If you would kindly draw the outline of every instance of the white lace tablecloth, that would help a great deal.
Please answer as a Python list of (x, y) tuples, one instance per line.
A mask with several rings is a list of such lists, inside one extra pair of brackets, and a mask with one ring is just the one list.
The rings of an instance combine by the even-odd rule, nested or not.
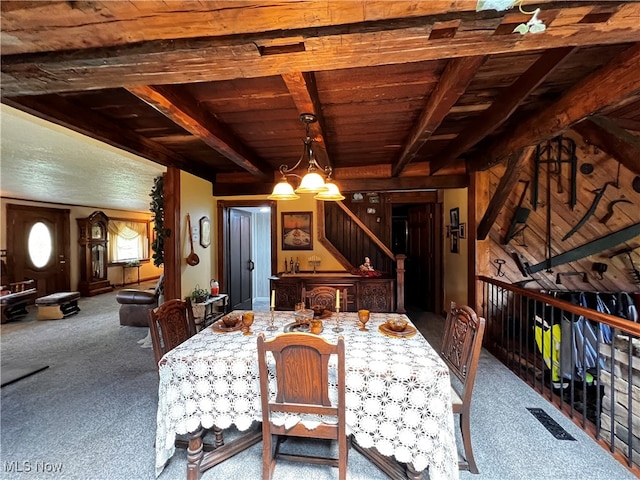
[[(334, 333), (335, 317), (324, 320), (324, 329), (321, 336), (332, 342), (340, 335), (344, 336), (346, 347), (346, 419), (348, 427), (358, 443), (365, 448), (374, 447), (385, 456), (394, 456), (399, 462), (410, 463), (419, 471), (428, 467), (430, 480), (458, 478), (458, 462), (450, 403), (450, 381), (447, 366), (419, 332), (413, 338), (391, 338), (380, 333), (377, 329), (390, 315), (382, 313), (372, 313), (366, 332), (360, 331), (356, 313), (341, 313), (344, 332)], [(233, 424), (241, 431), (247, 430), (254, 421), (262, 422), (257, 361), (257, 334), (263, 332), (269, 338), (282, 332), (285, 325), (293, 321), (293, 312), (275, 312), (275, 324), (281, 328), (274, 332), (265, 331), (270, 321), (270, 312), (256, 312), (253, 327), (254, 335), (244, 336), (241, 332), (219, 333), (207, 328), (165, 355), (160, 362), (156, 444), (156, 476), (161, 473), (167, 460), (175, 453), (175, 435), (196, 431), (200, 425), (205, 428), (218, 427), (224, 429)]]

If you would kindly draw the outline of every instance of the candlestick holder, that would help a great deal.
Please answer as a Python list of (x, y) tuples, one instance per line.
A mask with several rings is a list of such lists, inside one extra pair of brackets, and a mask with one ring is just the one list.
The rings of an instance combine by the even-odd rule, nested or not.
[(336, 326), (331, 330), (336, 333), (344, 331), (343, 330), (343, 328), (341, 326), (340, 307), (336, 307)]
[(274, 322), (274, 313), (275, 307), (271, 306), (273, 307), (270, 307), (271, 314), (270, 319), (270, 324), (267, 328), (266, 330), (269, 331), (274, 331), (278, 329)]

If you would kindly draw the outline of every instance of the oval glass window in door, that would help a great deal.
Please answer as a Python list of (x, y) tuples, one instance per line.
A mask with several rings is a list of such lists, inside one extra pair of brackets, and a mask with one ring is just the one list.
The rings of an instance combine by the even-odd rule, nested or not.
[(32, 227), (29, 233), (28, 240), (28, 253), (31, 261), (36, 268), (43, 268), (49, 263), (53, 249), (51, 232), (47, 226), (42, 222), (37, 222)]

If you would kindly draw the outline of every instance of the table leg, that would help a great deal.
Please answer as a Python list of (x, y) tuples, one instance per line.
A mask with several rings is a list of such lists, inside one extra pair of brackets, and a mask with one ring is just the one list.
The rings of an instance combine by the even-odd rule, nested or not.
[(215, 439), (214, 443), (216, 447), (216, 448), (220, 447), (224, 444), (224, 440), (222, 430), (218, 427), (214, 425), (213, 430)]
[(368, 448), (361, 447), (356, 441), (354, 436), (352, 439), (352, 446), (366, 458), (375, 465), (390, 478), (393, 480), (406, 480), (408, 477), (406, 468), (401, 464), (397, 462), (394, 458), (383, 455), (377, 451), (374, 447)]
[(204, 454), (202, 440), (203, 429), (199, 428), (197, 431), (188, 435), (189, 441), (187, 452), (187, 480), (199, 480), (201, 473), (200, 467)]
[(419, 471), (415, 470), (414, 465), (410, 463), (406, 465), (407, 473), (407, 478), (410, 480), (423, 480), (424, 478), (424, 471)]

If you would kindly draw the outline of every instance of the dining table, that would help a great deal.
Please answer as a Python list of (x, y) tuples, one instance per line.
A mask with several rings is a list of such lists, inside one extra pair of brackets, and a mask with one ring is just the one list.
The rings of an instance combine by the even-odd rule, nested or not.
[[(451, 403), (451, 387), (448, 368), (435, 350), (405, 315), (393, 313), (370, 313), (370, 319), (363, 328), (356, 312), (326, 313), (320, 336), (334, 344), (341, 335), (345, 342), (346, 382), (346, 422), (353, 446), (392, 478), (421, 479), (426, 469), (431, 480), (458, 479), (458, 460)], [(239, 329), (227, 329), (219, 321), (201, 331), (164, 355), (159, 364), (159, 382), (156, 437), (156, 476), (160, 475), (166, 463), (174, 454), (176, 437), (180, 434), (189, 436), (189, 448), (187, 452), (187, 479), (194, 480), (205, 470), (260, 441), (262, 420), (257, 350), (257, 334), (264, 333), (267, 339), (291, 330), (295, 324), (293, 311), (255, 311), (250, 336)], [(214, 428), (218, 433), (233, 425), (245, 435), (210, 452), (202, 450), (202, 430)], [(407, 319), (407, 329), (399, 335), (389, 331), (385, 324), (390, 317)], [(334, 331), (338, 323), (342, 331)]]

